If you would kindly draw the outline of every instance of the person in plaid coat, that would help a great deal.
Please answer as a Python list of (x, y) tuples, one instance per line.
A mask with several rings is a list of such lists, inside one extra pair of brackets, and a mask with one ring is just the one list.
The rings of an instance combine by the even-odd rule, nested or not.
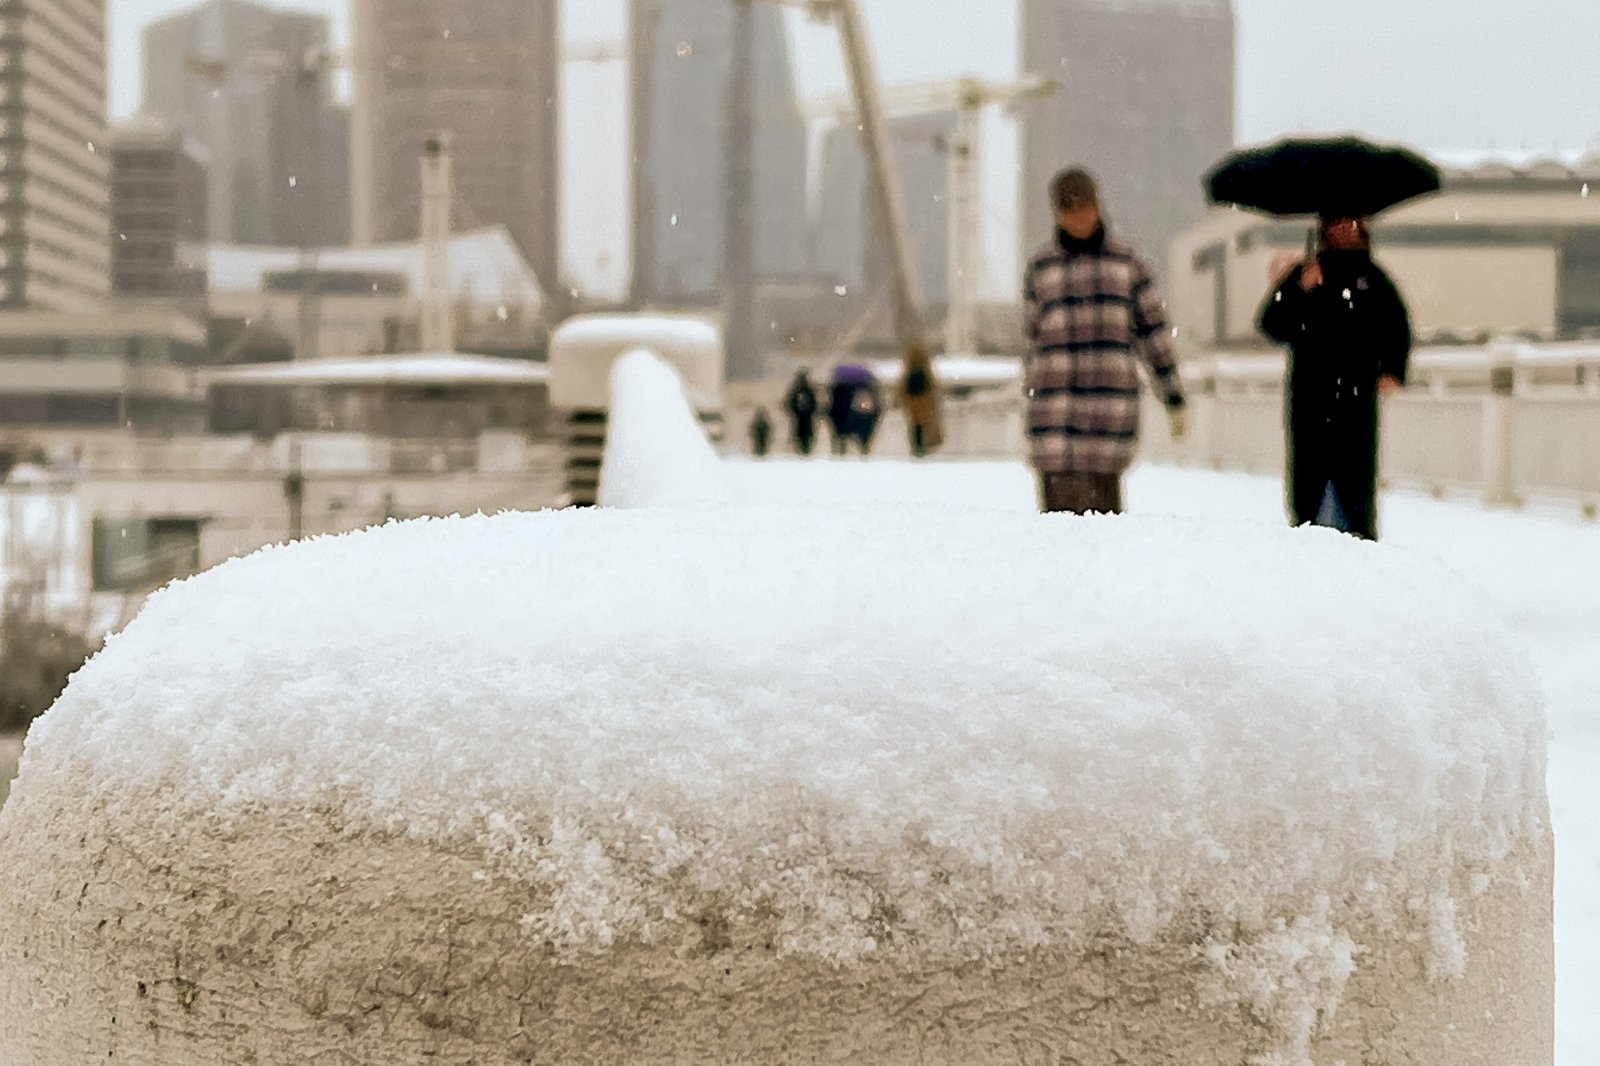
[(1042, 509), (1048, 512), (1122, 512), (1121, 478), (1135, 457), (1140, 417), (1138, 361), (1146, 363), (1151, 387), (1164, 402), (1175, 439), (1184, 436), (1184, 400), (1163, 303), (1146, 265), (1131, 247), (1108, 235), (1095, 182), (1086, 171), (1074, 169), (1057, 174), (1050, 191), (1059, 229), (1053, 241), (1030, 257), (1024, 288), (1030, 350), (1026, 358), (1027, 418), (1032, 464), (1040, 479)]

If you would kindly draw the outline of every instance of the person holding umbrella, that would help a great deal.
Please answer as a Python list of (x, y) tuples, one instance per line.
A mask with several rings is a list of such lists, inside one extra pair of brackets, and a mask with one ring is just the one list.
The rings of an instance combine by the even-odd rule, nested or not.
[(1362, 218), (1336, 217), (1321, 220), (1317, 254), (1294, 266), (1265, 304), (1258, 320), (1262, 333), (1289, 348), (1286, 399), (1289, 509), (1293, 523), (1331, 526), (1369, 540), (1376, 540), (1380, 398), (1398, 392), (1405, 379), (1413, 338), (1406, 305), (1394, 283), (1372, 258), (1367, 224)]
[(1308, 257), (1293, 266), (1266, 300), (1257, 322), (1264, 335), (1289, 348), (1285, 394), (1288, 509), (1292, 523), (1330, 526), (1369, 540), (1376, 540), (1380, 397), (1399, 391), (1405, 380), (1413, 341), (1409, 313), (1397, 286), (1373, 259), (1367, 217), (1440, 188), (1438, 168), (1408, 150), (1378, 146), (1353, 137), (1328, 140), (1293, 139), (1232, 154), (1206, 177), (1207, 190), (1213, 202), (1248, 207), (1281, 216), (1316, 215), (1320, 219)]

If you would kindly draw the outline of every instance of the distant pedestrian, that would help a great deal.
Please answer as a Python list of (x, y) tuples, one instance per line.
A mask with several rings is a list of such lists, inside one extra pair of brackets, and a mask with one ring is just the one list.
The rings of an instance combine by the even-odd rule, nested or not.
[(1324, 218), (1319, 225), (1317, 252), (1292, 267), (1261, 310), (1260, 329), (1270, 338), (1289, 347), (1285, 405), (1288, 505), (1292, 523), (1326, 525), (1376, 541), (1380, 397), (1399, 391), (1405, 381), (1413, 338), (1408, 311), (1396, 286), (1372, 258), (1369, 230), (1363, 218)]
[(790, 419), (792, 444), (797, 454), (808, 457), (814, 449), (816, 437), (816, 422), (818, 411), (818, 398), (807, 371), (802, 368), (796, 375), (785, 397), (784, 404)]
[(1049, 190), (1058, 229), (1053, 239), (1030, 258), (1024, 283), (1029, 351), (1025, 359), (1031, 461), (1039, 477), (1044, 511), (1120, 513), (1123, 508), (1121, 478), (1135, 456), (1140, 420), (1138, 360), (1149, 368), (1151, 386), (1165, 405), (1174, 439), (1185, 433), (1185, 400), (1177, 371), (1165, 309), (1146, 265), (1130, 246), (1109, 235), (1096, 184), (1087, 172), (1076, 168), (1058, 173)]
[(923, 457), (943, 444), (942, 427), (940, 423), (938, 399), (932, 363), (926, 348), (919, 344), (912, 347), (908, 353), (907, 368), (900, 385), (900, 397), (909, 436), (911, 452), (914, 457)]
[(757, 457), (765, 457), (770, 449), (772, 430), (772, 423), (765, 407), (758, 407), (749, 425), (749, 431), (752, 454)]
[(867, 366), (855, 364), (841, 364), (832, 371), (828, 416), (833, 435), (834, 453), (841, 456), (847, 454), (852, 441), (866, 455), (869, 451), (882, 410), (882, 397), (876, 378)]

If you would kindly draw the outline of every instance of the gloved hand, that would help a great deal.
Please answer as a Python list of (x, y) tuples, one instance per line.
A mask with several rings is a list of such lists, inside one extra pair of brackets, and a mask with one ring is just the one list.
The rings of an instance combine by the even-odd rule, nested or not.
[(1172, 442), (1183, 442), (1186, 438), (1188, 430), (1187, 410), (1183, 407), (1168, 407), (1167, 412)]

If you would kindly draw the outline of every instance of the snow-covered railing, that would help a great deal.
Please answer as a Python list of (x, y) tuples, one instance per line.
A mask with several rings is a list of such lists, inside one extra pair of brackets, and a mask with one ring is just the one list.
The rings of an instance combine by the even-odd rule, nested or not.
[[(1497, 375), (1508, 374), (1515, 393), (1552, 392), (1600, 397), (1600, 342), (1538, 343), (1508, 339), (1481, 346), (1422, 347), (1413, 354), (1410, 373), (1412, 390), (1437, 395), (1459, 392), (1482, 393), (1495, 387)], [(1198, 389), (1228, 394), (1276, 392), (1281, 386), (1285, 362), (1282, 352), (1222, 353), (1189, 359), (1182, 364), (1185, 380)]]
[[(1600, 423), (1600, 343), (1537, 344), (1511, 340), (1485, 347), (1423, 348), (1413, 358), (1410, 389), (1387, 402), (1383, 471), (1388, 482), (1441, 492), (1470, 492), (1498, 506), (1532, 497), (1575, 499), (1591, 514), (1600, 505)], [(1273, 473), (1283, 469), (1282, 355), (1240, 352), (1186, 360), (1181, 368), (1191, 399), (1189, 439), (1178, 446), (1168, 440), (1160, 410), (1147, 401), (1142, 449), (1146, 459)], [(979, 392), (946, 402), (947, 456), (1021, 456), (1025, 450), (1021, 388)]]
[[(1385, 402), (1382, 471), (1387, 482), (1442, 492), (1460, 491), (1478, 494), (1490, 505), (1509, 505), (1533, 496), (1577, 500), (1591, 514), (1600, 503), (1600, 384), (1600, 344), (1536, 344), (1508, 341), (1476, 349), (1421, 350), (1414, 356), (1411, 388)], [(1182, 370), (1193, 401), (1191, 439), (1176, 448), (1158, 432), (1146, 435), (1147, 456), (1217, 467), (1276, 472), (1283, 468), (1282, 356), (1223, 356), (1187, 363)]]
[(80, 441), (61, 448), (52, 461), (66, 475), (104, 480), (167, 480), (191, 477), (281, 477), (297, 466), (301, 471), (337, 477), (372, 477), (396, 474), (423, 476), (476, 472), (505, 472), (542, 468), (551, 461), (550, 447), (517, 431), (491, 430), (471, 437), (410, 439), (355, 433), (284, 433), (267, 440), (243, 435), (189, 435)]

